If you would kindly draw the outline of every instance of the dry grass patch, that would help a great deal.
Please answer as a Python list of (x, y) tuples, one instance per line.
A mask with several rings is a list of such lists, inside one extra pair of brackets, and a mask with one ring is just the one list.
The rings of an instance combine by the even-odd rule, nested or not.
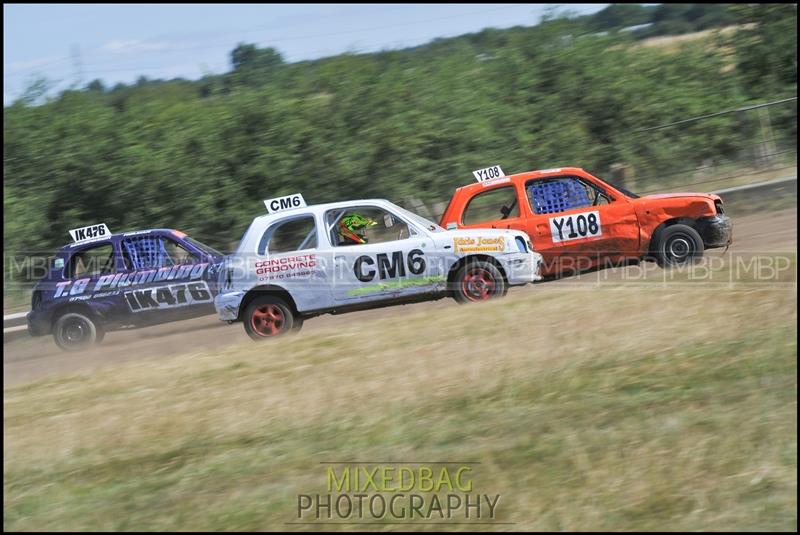
[(602, 287), (519, 295), (486, 305), (432, 309), (375, 320), (342, 333), (328, 330), (262, 345), (244, 345), (213, 354), (187, 354), (159, 361), (124, 364), (92, 375), (50, 380), (4, 391), (4, 520), (6, 529), (280, 529), (293, 518), (297, 494), (323, 492), (325, 480), (319, 462), (344, 459), (439, 460), (479, 460), (474, 482), (481, 492), (501, 492), (500, 520), (517, 523), (511, 529), (791, 529), (796, 523), (796, 296), (790, 292), (761, 289), (712, 291)]

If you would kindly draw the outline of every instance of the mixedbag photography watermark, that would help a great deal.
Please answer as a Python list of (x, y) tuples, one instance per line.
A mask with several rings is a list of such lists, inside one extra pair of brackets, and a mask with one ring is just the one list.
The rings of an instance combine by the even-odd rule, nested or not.
[(481, 492), (476, 483), (477, 462), (404, 463), (326, 462), (320, 465), (320, 492), (297, 495), (295, 519), (303, 523), (364, 522), (431, 522), (484, 523), (496, 521), (502, 494), (492, 492)]

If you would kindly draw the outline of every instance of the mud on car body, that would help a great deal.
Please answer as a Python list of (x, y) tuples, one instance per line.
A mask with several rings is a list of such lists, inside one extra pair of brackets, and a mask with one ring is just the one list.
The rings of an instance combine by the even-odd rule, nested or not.
[(265, 201), (269, 214), (255, 218), (242, 239), (236, 253), (226, 258), (220, 271), (219, 294), (214, 301), (221, 321), (241, 321), (251, 338), (260, 340), (298, 329), (307, 318), (325, 313), (341, 313), (355, 310), (451, 296), (460, 302), (480, 301), (504, 295), (509, 286), (526, 284), (538, 279), (539, 254), (533, 251), (524, 233), (510, 230), (468, 230), (448, 231), (413, 213), (382, 199), (362, 200), (307, 206), (300, 194)]
[(640, 196), (602, 180), (579, 168), (565, 168), (534, 171), (507, 176), (495, 165), (491, 172), (475, 171), (478, 182), (457, 189), (441, 219), (441, 225), (450, 228), (493, 228), (516, 229), (526, 232), (532, 241), (534, 249), (545, 257), (542, 272), (544, 276), (592, 268), (603, 262), (615, 263), (627, 259), (653, 258), (662, 266), (685, 264), (701, 257), (705, 249), (728, 246), (732, 240), (732, 222), (724, 212), (723, 202), (718, 195), (704, 193), (680, 193)]
[(33, 336), (52, 334), (57, 345), (66, 350), (79, 350), (101, 341), (106, 331), (152, 325), (214, 313), (213, 298), (216, 293), (217, 270), (222, 259), (222, 254), (176, 230), (154, 229), (112, 234), (103, 223), (69, 231), (75, 242), (61, 248), (49, 263), (46, 276), (34, 286), (31, 311), (27, 315), (29, 333)]

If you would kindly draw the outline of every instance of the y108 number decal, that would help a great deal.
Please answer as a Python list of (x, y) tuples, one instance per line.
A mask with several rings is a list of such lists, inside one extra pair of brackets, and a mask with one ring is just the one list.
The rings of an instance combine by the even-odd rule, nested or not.
[(203, 303), (212, 301), (212, 297), (206, 282), (195, 282), (197, 283), (179, 284), (149, 288), (124, 293), (124, 297), (132, 312), (140, 312), (150, 310), (171, 308)]
[(598, 211), (582, 213), (550, 218), (550, 225), (552, 240), (554, 243), (598, 236), (602, 235), (600, 216)]
[(505, 176), (502, 170), (499, 165), (496, 165), (491, 167), (477, 170), (473, 171), (473, 175), (479, 183), (504, 176)]

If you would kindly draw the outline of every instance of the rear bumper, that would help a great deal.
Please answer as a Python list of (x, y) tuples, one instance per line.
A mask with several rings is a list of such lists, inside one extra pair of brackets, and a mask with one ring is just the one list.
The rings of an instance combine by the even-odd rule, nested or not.
[(697, 229), (703, 240), (705, 248), (725, 247), (732, 243), (732, 221), (727, 215), (718, 215), (713, 217), (702, 218), (697, 221)]

